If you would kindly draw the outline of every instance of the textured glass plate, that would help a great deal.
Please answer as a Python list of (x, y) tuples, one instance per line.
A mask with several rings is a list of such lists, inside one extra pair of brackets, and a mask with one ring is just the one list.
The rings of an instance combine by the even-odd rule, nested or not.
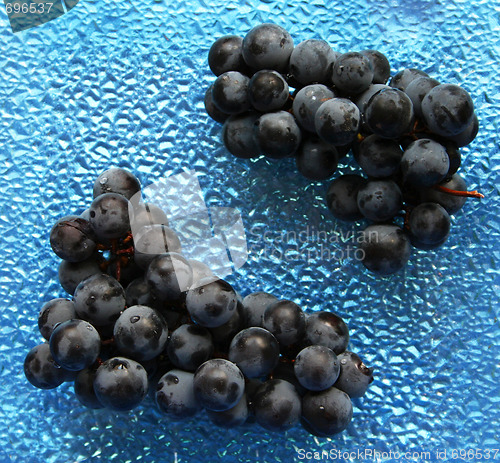
[[(471, 461), (495, 461), (487, 449), (499, 448), (500, 399), (499, 304), (499, 146), (500, 4), (496, 1), (401, 0), (299, 1), (256, 0), (80, 1), (70, 12), (44, 25), (13, 35), (3, 6), (0, 13), (0, 191), (2, 195), (0, 218), (0, 362), (0, 462), (42, 462), (116, 461), (121, 462), (261, 462), (324, 461), (461, 461), (456, 449), (473, 450)], [(149, 402), (129, 413), (86, 410), (76, 401), (70, 383), (50, 391), (35, 390), (24, 378), (21, 366), (28, 349), (42, 341), (35, 325), (42, 302), (65, 294), (57, 284), (57, 261), (48, 244), (49, 230), (56, 218), (88, 208), (94, 176), (113, 164), (134, 170), (143, 184), (190, 169), (196, 169), (208, 206), (236, 207), (241, 212), (250, 250), (249, 262), (227, 279), (243, 294), (262, 289), (312, 310), (335, 310), (350, 324), (351, 347), (376, 369), (376, 378), (364, 399), (355, 401), (354, 419), (346, 431), (330, 440), (311, 437), (299, 426), (283, 434), (267, 432), (252, 424), (229, 430), (216, 429), (204, 416), (176, 424), (161, 416)], [(323, 201), (328, 182), (309, 183), (296, 172), (293, 161), (241, 160), (230, 157), (220, 143), (220, 127), (203, 112), (203, 93), (213, 79), (205, 58), (214, 39), (229, 33), (244, 35), (252, 26), (271, 20), (289, 29), (297, 43), (308, 38), (326, 38), (338, 52), (376, 48), (388, 55), (394, 73), (406, 67), (419, 67), (444, 82), (459, 83), (472, 94), (481, 126), (477, 139), (463, 151), (463, 172), (471, 189), (479, 189), (486, 197), (481, 201), (470, 200), (453, 218), (452, 234), (445, 246), (434, 252), (415, 251), (405, 271), (385, 279), (368, 274), (356, 260), (340, 255), (353, 244), (347, 233), (358, 228), (334, 222)], [(421, 456), (402, 453), (425, 451)], [(353, 169), (344, 164), (341, 173)]]

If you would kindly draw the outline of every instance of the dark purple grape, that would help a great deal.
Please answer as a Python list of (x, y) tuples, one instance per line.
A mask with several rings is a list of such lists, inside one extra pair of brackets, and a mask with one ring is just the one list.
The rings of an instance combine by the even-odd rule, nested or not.
[(105, 274), (97, 274), (89, 277), (81, 282), (76, 289), (74, 297), (75, 309), (78, 317), (88, 321), (96, 326), (104, 326), (113, 324), (125, 307), (125, 293), (123, 288), (115, 278)]
[(134, 260), (139, 267), (146, 270), (154, 259), (158, 256), (169, 252), (180, 253), (182, 248), (178, 235), (170, 228), (166, 225), (162, 224), (154, 224), (137, 228), (133, 227), (134, 247)]
[(75, 309), (74, 302), (63, 298), (57, 298), (49, 301), (43, 305), (38, 317), (38, 325), (41, 335), (48, 341), (56, 325), (69, 320), (77, 318)]
[(28, 353), (24, 361), (24, 372), (27, 379), (32, 385), (40, 389), (52, 389), (57, 387), (65, 381), (68, 372), (57, 364), (54, 360), (50, 351), (49, 344), (43, 343), (31, 349)]
[(281, 300), (267, 307), (263, 315), (263, 327), (273, 334), (279, 342), (281, 346), (289, 346), (298, 343), (303, 337), (305, 330), (305, 315), (301, 308), (294, 302), (287, 300)]
[(315, 116), (315, 125), (316, 131), (320, 138), (326, 142), (335, 145), (345, 145), (354, 141), (358, 133), (360, 121), (360, 115), (358, 107), (349, 99), (341, 98), (333, 98), (324, 102), (317, 110)]
[(148, 389), (147, 374), (142, 365), (130, 359), (122, 357), (114, 357), (102, 363), (97, 370), (94, 382), (94, 388), (97, 399), (101, 402), (103, 406), (111, 410), (122, 411), (130, 410), (138, 406), (143, 400), (147, 394)]
[(123, 168), (113, 167), (100, 174), (95, 181), (93, 188), (93, 197), (94, 199), (103, 194), (112, 193), (123, 195), (129, 200), (141, 190), (140, 183), (136, 176)]
[(474, 118), (474, 107), (472, 99), (468, 92), (459, 86), (454, 84), (440, 84), (432, 89), (427, 93), (422, 101), (421, 108), (423, 117), (427, 125), (432, 132), (439, 135), (447, 137), (458, 135), (466, 129)]
[(368, 49), (370, 50), (364, 50), (360, 52), (363, 55), (368, 58), (372, 66), (374, 74), (372, 81), (373, 84), (386, 84), (390, 76), (390, 64), (387, 58), (384, 54), (377, 50)]
[(442, 245), (446, 240), (450, 230), (451, 220), (447, 211), (439, 204), (430, 202), (426, 202), (420, 204), (411, 210), (408, 221), (410, 236), (412, 243), (415, 247), (420, 247), (419, 244), (426, 245)]
[(132, 231), (141, 230), (144, 226), (163, 225), (168, 226), (169, 222), (168, 218), (163, 209), (156, 205), (151, 203), (145, 203), (139, 198), (133, 197), (129, 203), (129, 215)]
[(352, 419), (353, 409), (351, 401), (348, 395), (334, 386), (324, 391), (314, 392), (309, 392), (302, 398), (302, 416), (310, 430), (316, 435), (323, 437), (332, 436), (341, 432), (346, 429)]
[(104, 407), (96, 396), (94, 388), (94, 383), (96, 375), (96, 368), (90, 367), (79, 372), (74, 382), (74, 389), (75, 395), (79, 402), (87, 408), (96, 409), (100, 409)]
[(308, 345), (321, 345), (329, 348), (337, 355), (346, 350), (349, 340), (349, 335), (348, 326), (341, 317), (331, 312), (325, 311), (320, 311), (309, 314), (306, 319), (305, 340)]
[(235, 35), (229, 35), (218, 38), (212, 45), (208, 54), (208, 63), (212, 72), (217, 76), (229, 71), (237, 71), (248, 75), (249, 70), (243, 58), (242, 51), (243, 38)]
[(150, 307), (154, 307), (156, 302), (154, 298), (151, 293), (151, 289), (144, 277), (140, 277), (135, 279), (126, 287), (125, 291), (126, 307), (130, 307), (136, 305), (144, 305)]
[(201, 365), (196, 371), (194, 375), (194, 393), (196, 398), (201, 405), (208, 410), (221, 411), (227, 410), (235, 406), (239, 401), (243, 395), (245, 388), (245, 382), (243, 374), (235, 364), (227, 360), (217, 358), (209, 360)]
[(237, 310), (233, 314), (229, 321), (218, 327), (209, 328), (209, 332), (210, 332), (216, 349), (220, 351), (227, 352), (230, 344), (235, 335), (245, 328), (243, 321), (243, 309), (240, 301), (238, 301)]
[(403, 152), (398, 142), (394, 140), (380, 137), (376, 135), (372, 134), (362, 140), (354, 151), (354, 155), (356, 160), (365, 173), (369, 176), (375, 178), (384, 178), (389, 177), (397, 173)]
[(49, 345), (52, 356), (55, 362), (62, 367), (71, 371), (79, 371), (93, 364), (99, 355), (101, 347), (101, 339), (96, 329), (89, 323), (83, 320), (77, 319), (73, 319), (64, 322), (58, 325), (53, 331), (50, 337)]
[[(434, 189), (435, 188), (427, 188), (422, 193), (422, 199), (425, 201), (437, 203), (444, 207), (450, 215), (459, 211), (464, 205), (467, 199), (465, 196), (458, 196)], [(439, 185), (454, 191), (467, 191), (467, 186), (465, 181), (459, 174), (455, 173), (451, 178), (440, 183)]]
[(339, 354), (338, 359), (340, 366), (340, 373), (334, 387), (348, 394), (350, 398), (358, 398), (364, 396), (365, 393), (369, 385), (373, 380), (373, 368), (368, 368), (363, 362), (358, 355), (349, 351), (345, 351), (344, 353)]
[(348, 95), (356, 95), (366, 90), (372, 83), (374, 75), (374, 71), (369, 58), (357, 52), (349, 52), (341, 55), (336, 59), (333, 67), (332, 80), (335, 87), (341, 92)]
[(455, 143), (457, 147), (461, 147), (466, 146), (474, 140), (477, 135), (479, 128), (479, 123), (478, 118), (476, 114), (474, 114), (470, 123), (463, 131), (455, 135), (446, 137)]
[(101, 265), (104, 261), (99, 255), (95, 255), (84, 261), (76, 263), (71, 263), (63, 260), (59, 265), (58, 276), (59, 281), (63, 289), (70, 294), (73, 295), (80, 282), (93, 275), (100, 274), (102, 273)]
[(284, 110), (275, 112), (264, 114), (255, 122), (254, 129), (255, 137), (261, 152), (268, 157), (278, 159), (290, 156), (296, 152), (301, 142), (301, 132), (293, 116)]
[(236, 71), (229, 71), (220, 75), (215, 81), (212, 88), (212, 100), (215, 106), (221, 111), (228, 114), (238, 114), (247, 111), (251, 107), (248, 95), (248, 91), (250, 79), (246, 76)]
[(390, 87), (396, 88), (402, 91), (405, 91), (408, 85), (414, 80), (420, 77), (429, 77), (427, 73), (418, 69), (413, 68), (409, 68), (398, 72), (392, 78), (389, 83)]
[(164, 349), (166, 345), (168, 337), (168, 326), (162, 315), (153, 309), (146, 306), (137, 305), (129, 307), (123, 311), (115, 323), (113, 332), (115, 344), (121, 354), (134, 360), (141, 361), (145, 361), (150, 360), (158, 356)]
[(338, 176), (329, 186), (326, 197), (327, 206), (334, 216), (339, 219), (349, 221), (354, 221), (362, 218), (363, 216), (359, 209), (357, 201), (358, 192), (366, 183), (366, 179), (358, 175), (350, 174)]
[(256, 327), (252, 327), (240, 331), (233, 339), (229, 348), (229, 360), (235, 363), (247, 378), (257, 378), (265, 376), (271, 372), (278, 364), (279, 356), (279, 347), (278, 342), (274, 336), (264, 328)]
[(284, 431), (290, 429), (299, 422), (301, 414), (301, 400), (294, 386), (286, 381), (279, 379), (272, 379), (264, 382), (257, 390), (254, 395), (253, 402), (253, 409), (257, 422), (263, 427), (272, 431)]
[(289, 72), (297, 82), (303, 85), (307, 85), (315, 83), (320, 83), (329, 84), (333, 68), (334, 61), (340, 54), (334, 51), (325, 40), (309, 39), (298, 44), (293, 50), (290, 57), (289, 66)]
[(268, 306), (278, 301), (278, 298), (266, 292), (259, 291), (250, 294), (245, 297), (242, 302), (243, 306), (244, 324), (247, 327), (262, 327), (262, 321), (263, 315)]
[(96, 197), (90, 207), (90, 224), (98, 240), (105, 242), (110, 239), (115, 239), (122, 238), (130, 231), (129, 208), (129, 202), (125, 196), (117, 193), (106, 193)]
[(420, 118), (422, 117), (421, 105), (422, 101), (428, 92), (433, 88), (440, 84), (438, 80), (428, 77), (423, 77), (423, 76), (415, 79), (409, 83), (405, 91), (406, 94), (408, 95), (412, 102), (415, 115)]
[(210, 118), (219, 123), (223, 123), (229, 118), (230, 114), (224, 112), (218, 109), (215, 105), (213, 101), (212, 93), (213, 89), (213, 83), (208, 88), (205, 93), (204, 100), (204, 106), (206, 111)]
[(202, 326), (210, 328), (220, 326), (229, 321), (237, 308), (237, 295), (231, 285), (223, 280), (214, 280), (210, 279), (205, 285), (202, 280), (199, 286), (188, 291), (186, 297), (186, 308), (193, 320)]
[(245, 423), (249, 415), (249, 411), (247, 403), (247, 397), (245, 392), (238, 403), (230, 409), (223, 411), (217, 411), (207, 410), (207, 415), (211, 422), (220, 427), (232, 429)]
[(289, 33), (283, 28), (277, 25), (269, 23), (265, 23), (257, 26), (250, 30), (243, 39), (242, 51), (245, 62), (252, 68), (256, 70), (269, 69), (273, 69), (279, 72), (285, 72), (288, 66), (290, 56), (294, 47), (293, 40)]
[(315, 120), (315, 116), (318, 109), (325, 101), (335, 97), (334, 92), (322, 84), (312, 84), (302, 88), (295, 94), (293, 102), (293, 113), (299, 124), (302, 128), (312, 133), (316, 133)]
[(92, 256), (96, 250), (96, 238), (88, 221), (78, 216), (67, 216), (58, 220), (51, 229), (50, 236), (50, 244), (55, 254), (59, 257), (69, 262), (80, 262), (86, 260)]
[(366, 268), (374, 273), (382, 275), (387, 275), (392, 274), (402, 269), (406, 264), (410, 256), (411, 250), (410, 240), (401, 228), (396, 225), (383, 225), (375, 224), (367, 227), (360, 238), (361, 262)]
[(177, 369), (172, 369), (162, 376), (159, 380), (156, 389), (155, 396), (155, 400), (160, 410), (172, 419), (181, 420), (195, 415), (202, 409), (195, 396), (194, 389), (194, 374), (189, 372), (184, 371)]
[(239, 158), (250, 159), (261, 155), (261, 151), (254, 134), (254, 127), (255, 123), (261, 114), (253, 111), (231, 116), (227, 119), (222, 128), (222, 140), (227, 150), (233, 155)]
[(335, 353), (330, 349), (324, 346), (316, 345), (311, 345), (301, 350), (295, 360), (294, 367), (295, 375), (302, 386), (308, 390), (317, 391), (325, 390), (334, 385), (339, 375), (340, 369), (340, 364)]
[(332, 176), (337, 169), (338, 161), (338, 154), (336, 148), (332, 145), (327, 143), (315, 136), (310, 136), (305, 139), (300, 146), (296, 154), (296, 165), (299, 172), (307, 178), (313, 180), (324, 180)]
[(269, 112), (279, 110), (283, 108), (289, 97), (289, 90), (288, 85), (284, 78), (278, 72), (271, 70), (262, 70), (257, 72), (251, 77), (248, 89), (250, 102), (254, 109), (260, 112)]
[(180, 254), (169, 252), (170, 253), (160, 254), (151, 261), (146, 273), (146, 280), (150, 286), (153, 294), (160, 302), (164, 302), (176, 305), (182, 302), (185, 298), (186, 292), (192, 283), (193, 275), (191, 267), (188, 261)]
[(168, 357), (177, 368), (188, 371), (195, 371), (201, 364), (210, 359), (214, 350), (214, 346), (210, 332), (205, 328), (201, 326), (193, 324), (183, 324), (172, 332), (167, 348)]
[(404, 181), (410, 184), (421, 187), (427, 187), (435, 185), (444, 179), (449, 170), (449, 157), (443, 145), (433, 140), (427, 138), (423, 138), (415, 141), (408, 146), (404, 152), (401, 162), (401, 170)]
[(377, 222), (384, 222), (393, 218), (403, 207), (403, 203), (401, 190), (395, 182), (391, 180), (369, 180), (358, 192), (357, 200), (359, 209), (365, 218)]
[(398, 138), (411, 131), (414, 120), (413, 106), (411, 100), (403, 91), (392, 88), (380, 90), (371, 97), (365, 107), (364, 120), (371, 131), (375, 134), (385, 138)]

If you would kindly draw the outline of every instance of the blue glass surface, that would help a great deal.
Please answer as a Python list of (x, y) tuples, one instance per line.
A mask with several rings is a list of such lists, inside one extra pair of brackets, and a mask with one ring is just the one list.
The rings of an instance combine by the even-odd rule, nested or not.
[[(101, 1), (81, 0), (70, 12), (45, 25), (13, 35), (4, 9), (0, 7), (0, 191), (2, 195), (0, 218), (0, 362), (0, 462), (219, 462), (280, 462), (329, 460), (342, 461), (377, 461), (372, 452), (394, 452), (386, 461), (461, 461), (452, 449), (476, 450), (470, 461), (496, 461), (484, 450), (499, 448), (500, 399), (499, 300), (499, 207), (500, 7), (499, 1), (431, 0), (280, 1), (232, 0)], [(35, 325), (42, 302), (64, 295), (57, 282), (57, 261), (48, 244), (48, 231), (57, 218), (89, 207), (93, 178), (113, 164), (134, 170), (144, 185), (190, 168), (197, 171), (208, 205), (239, 208), (245, 225), (250, 252), (249, 261), (227, 280), (243, 294), (262, 289), (312, 310), (327, 309), (337, 311), (351, 328), (351, 348), (376, 369), (376, 378), (365, 398), (355, 401), (353, 421), (346, 431), (328, 440), (311, 437), (299, 426), (283, 434), (266, 432), (253, 424), (225, 431), (212, 426), (205, 416), (175, 424), (159, 414), (149, 401), (130, 413), (86, 410), (77, 402), (69, 383), (50, 391), (35, 390), (24, 378), (21, 366), (28, 349), (42, 341)], [(434, 252), (415, 251), (405, 271), (384, 279), (367, 273), (355, 259), (338, 258), (352, 243), (347, 233), (354, 228), (334, 221), (323, 202), (328, 182), (310, 183), (297, 173), (293, 161), (241, 160), (230, 157), (220, 143), (220, 126), (209, 119), (203, 108), (203, 93), (213, 79), (205, 59), (212, 41), (224, 34), (244, 35), (251, 27), (270, 20), (288, 28), (297, 43), (308, 38), (326, 38), (338, 52), (375, 48), (387, 54), (394, 73), (406, 67), (417, 67), (444, 82), (459, 83), (472, 94), (480, 124), (479, 136), (463, 151), (462, 171), (470, 188), (480, 190), (486, 197), (480, 201), (471, 200), (453, 218), (452, 234), (445, 246)], [(327, 230), (333, 257), (321, 253), (324, 237), (318, 232)], [(413, 460), (403, 452), (429, 451)], [(339, 172), (352, 170), (348, 163)]]

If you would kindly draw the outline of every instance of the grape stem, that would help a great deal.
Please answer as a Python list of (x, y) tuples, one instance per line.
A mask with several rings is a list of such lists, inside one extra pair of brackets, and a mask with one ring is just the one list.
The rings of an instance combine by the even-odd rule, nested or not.
[(484, 198), (484, 195), (477, 191), (476, 190), (472, 191), (463, 191), (450, 189), (445, 187), (441, 185), (437, 185), (433, 187), (433, 188), (438, 191), (455, 196), (468, 197), (476, 198), (479, 199)]

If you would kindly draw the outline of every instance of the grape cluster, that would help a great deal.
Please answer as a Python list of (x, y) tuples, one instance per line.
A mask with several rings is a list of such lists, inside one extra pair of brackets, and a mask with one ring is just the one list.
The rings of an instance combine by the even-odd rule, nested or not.
[(232, 35), (220, 38), (213, 43), (208, 56), (209, 67), (217, 77), (205, 94), (205, 107), (211, 117), (222, 124), (222, 140), (228, 151), (238, 158), (251, 158), (263, 155), (269, 158), (294, 157), (300, 173), (311, 180), (326, 180), (334, 174), (341, 159), (351, 151), (364, 174), (340, 175), (328, 188), (327, 205), (337, 219), (355, 221), (363, 218), (371, 222), (361, 234), (362, 263), (372, 272), (384, 275), (394, 273), (405, 266), (413, 247), (426, 250), (438, 247), (446, 241), (451, 223), (450, 215), (462, 208), (467, 196), (482, 197), (480, 193), (466, 191), (465, 182), (457, 172), (461, 163), (460, 147), (468, 145), (477, 135), (479, 124), (470, 95), (458, 85), (441, 83), (424, 72), (413, 68), (403, 70), (390, 77), (390, 63), (384, 54), (376, 50), (341, 53), (335, 51), (323, 40), (310, 39), (295, 45), (288, 31), (274, 24), (266, 23), (252, 28), (244, 38)]
[(60, 259), (59, 278), (62, 287), (73, 297), (52, 299), (42, 306), (38, 319), (38, 326), (44, 342), (34, 347), (25, 358), (24, 373), (31, 384), (42, 389), (51, 389), (72, 380), (77, 399), (87, 408), (123, 411), (133, 409), (149, 396), (161, 412), (175, 420), (191, 417), (205, 410), (211, 422), (223, 427), (232, 427), (251, 420), (272, 431), (283, 431), (301, 422), (307, 431), (318, 436), (329, 436), (344, 430), (352, 419), (352, 397), (362, 397), (373, 378), (372, 372), (355, 353), (348, 351), (349, 330), (342, 318), (330, 311), (306, 313), (295, 303), (264, 292), (255, 292), (242, 298), (229, 283), (216, 277), (205, 263), (183, 257), (180, 242), (162, 209), (141, 199), (140, 183), (132, 173), (120, 168), (110, 168), (96, 179), (91, 206), (80, 215), (63, 217), (55, 223), (50, 233), (50, 245)]

